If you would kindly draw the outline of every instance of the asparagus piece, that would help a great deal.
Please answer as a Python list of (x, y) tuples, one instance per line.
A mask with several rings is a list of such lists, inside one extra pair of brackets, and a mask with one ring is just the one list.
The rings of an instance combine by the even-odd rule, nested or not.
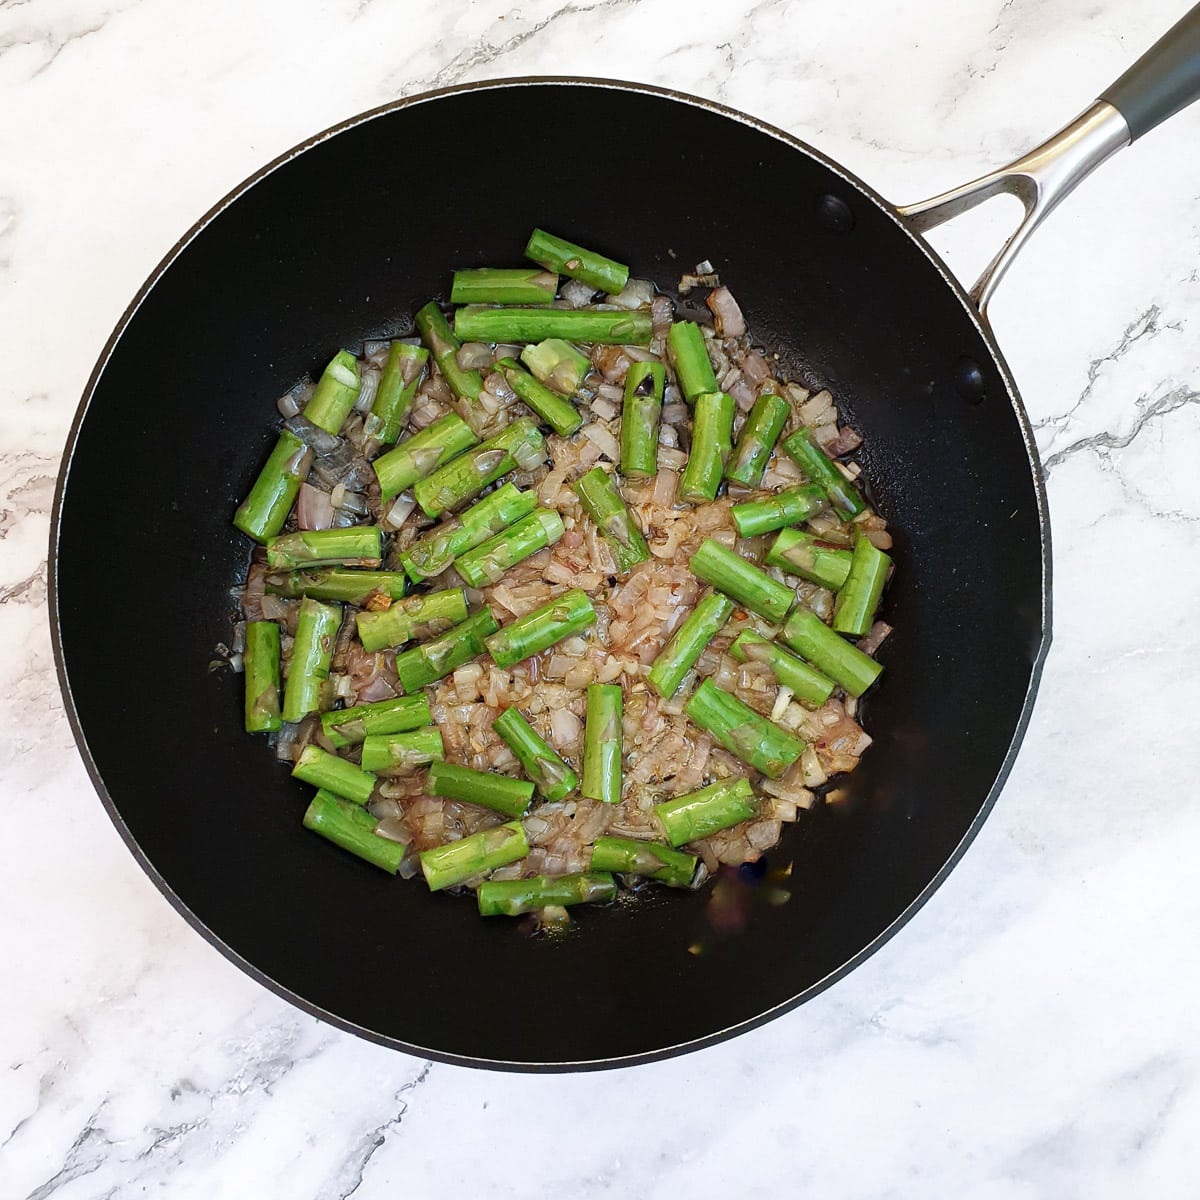
[(832, 505), (851, 517), (864, 511), (865, 504), (855, 487), (848, 482), (836, 465), (816, 443), (811, 430), (803, 428), (784, 441), (783, 448), (797, 463), (811, 482), (822, 488)]
[(464, 369), (458, 365), (457, 356), (461, 344), (437, 304), (431, 301), (416, 313), (414, 320), (418, 332), (433, 356), (439, 370), (454, 393), (468, 403), (472, 408), (477, 404), (484, 386), (480, 371)]
[(283, 430), (249, 494), (236, 511), (233, 523), (237, 528), (263, 545), (281, 530), (293, 506), (301, 484), (307, 476), (312, 460), (312, 453), (302, 440), (288, 430)]
[(657, 805), (654, 808), (672, 847), (699, 840), (755, 816), (757, 808), (752, 788), (748, 780), (741, 778), (734, 780), (725, 780), (691, 793)]
[(311, 744), (303, 749), (292, 770), (293, 777), (322, 789), (327, 789), (336, 795), (364, 806), (373, 792), (376, 782), (375, 776), (350, 762)]
[(874, 546), (866, 536), (859, 532), (856, 539), (848, 575), (838, 595), (833, 616), (833, 629), (838, 633), (858, 637), (865, 635), (871, 627), (892, 563), (888, 555)]
[(549, 338), (538, 343), (525, 346), (521, 352), (520, 359), (538, 380), (563, 396), (572, 396), (578, 391), (591, 367), (590, 360), (575, 347), (561, 338)]
[(734, 610), (734, 602), (717, 591), (708, 590), (666, 644), (656, 659), (647, 677), (648, 682), (661, 697), (668, 699), (677, 691), (685, 676), (700, 656), (705, 648), (720, 631)]
[(817, 707), (824, 705), (829, 700), (835, 686), (834, 681), (753, 631), (747, 629), (733, 642), (729, 652), (738, 662), (764, 662), (782, 685), (791, 690), (796, 697)]
[(751, 611), (768, 620), (777, 623), (783, 620), (795, 600), (793, 591), (712, 538), (708, 538), (690, 560), (690, 569), (697, 578), (723, 592)]
[(429, 725), (432, 719), (428, 700), (424, 695), (402, 696), (324, 713), (321, 718), (323, 731), (327, 739), (337, 748), (361, 743), (367, 735), (391, 734), (409, 732)]
[(433, 633), (441, 633), (467, 618), (468, 608), (464, 592), (460, 587), (413, 596), (394, 604), (387, 610), (380, 612), (360, 612), (356, 614), (356, 625), (359, 638), (366, 650), (372, 652), (398, 646), (417, 637)]
[(851, 567), (852, 551), (822, 542), (814, 535), (800, 530), (782, 529), (766, 555), (767, 564), (835, 591), (840, 589), (845, 583)]
[(322, 686), (328, 677), (334, 646), (342, 618), (341, 608), (324, 604), (305, 597), (300, 604), (290, 663), (285, 686), (282, 719), (293, 724), (320, 707)]
[(311, 397), (305, 407), (303, 415), (308, 421), (335, 436), (339, 434), (343, 424), (356, 403), (361, 386), (358, 364), (355, 356), (344, 350), (340, 350), (326, 367)]
[(617, 885), (611, 874), (592, 872), (551, 877), (542, 875), (520, 880), (491, 880), (481, 883), (477, 891), (477, 903), (480, 916), (516, 916), (549, 907), (565, 907), (585, 903), (609, 903), (616, 899)]
[(740, 536), (746, 538), (769, 532), (804, 521), (824, 509), (828, 505), (823, 491), (814, 485), (801, 485), (781, 492), (762, 500), (743, 503), (731, 506), (731, 515)]
[(538, 792), (546, 801), (555, 802), (563, 799), (578, 786), (577, 776), (544, 739), (539, 736), (516, 707), (509, 707), (493, 722), (493, 729), (509, 746)]
[(620, 458), (622, 475), (631, 479), (644, 479), (656, 475), (662, 401), (665, 381), (665, 368), (660, 362), (635, 362), (630, 365), (626, 377), (621, 420), (621, 441)]
[(520, 817), (527, 810), (534, 791), (534, 783), (510, 778), (503, 775), (474, 770), (460, 765), (442, 761), (431, 764), (425, 791), (430, 795), (445, 797), (485, 807), (512, 818)]
[(371, 410), (364, 424), (365, 435), (386, 444), (395, 444), (411, 410), (416, 392), (422, 380), (430, 353), (424, 348), (396, 341), (391, 344)]
[(619, 294), (628, 283), (629, 269), (624, 265), (538, 228), (533, 231), (525, 249), (526, 257), (548, 269), (589, 284), (597, 290), (610, 294)]
[(487, 649), (498, 666), (506, 668), (546, 649), (560, 640), (578, 633), (596, 622), (596, 613), (588, 596), (581, 589), (572, 589), (537, 609), (516, 619), (486, 639)]
[(689, 887), (694, 876), (698, 858), (655, 842), (646, 842), (626, 838), (605, 836), (598, 839), (593, 846), (591, 868), (595, 870), (645, 876), (675, 887)]
[(651, 317), (648, 312), (629, 310), (605, 311), (528, 306), (503, 306), (469, 305), (456, 311), (453, 328), (457, 337), (465, 341), (530, 343), (552, 338), (562, 338), (570, 341), (606, 344), (648, 345), (653, 334)]
[(460, 884), (486, 872), (523, 858), (530, 850), (521, 822), (513, 821), (503, 825), (485, 830), (453, 842), (423, 851), (419, 856), (422, 870), (430, 891), (437, 891)]
[(433, 726), (405, 732), (368, 734), (362, 742), (362, 765), (365, 770), (384, 772), (409, 769), (434, 763), (445, 755), (441, 733)]
[(246, 643), (243, 657), (245, 692), (244, 712), (245, 728), (249, 733), (278, 731), (282, 724), (280, 709), (280, 627), (273, 621), (254, 621), (246, 624)]
[(450, 518), (400, 554), (400, 560), (412, 581), (417, 584), (442, 573), (455, 558), (478, 546), (508, 526), (532, 512), (538, 502), (533, 491), (521, 492), (513, 483), (506, 483), (457, 517)]
[(636, 564), (650, 557), (649, 549), (644, 536), (627, 507), (613, 479), (599, 466), (593, 468), (577, 480), (573, 488), (583, 508), (608, 543), (619, 572), (628, 572)]
[(710, 733), (734, 756), (771, 778), (779, 778), (804, 752), (805, 742), (755, 712), (740, 700), (717, 687), (710, 679), (705, 679), (685, 706), (685, 712), (695, 723)]
[(453, 304), (485, 303), (492, 304), (535, 304), (550, 303), (555, 299), (559, 281), (557, 272), (527, 268), (507, 269), (499, 268), (468, 269), (454, 272), (450, 299)]
[(377, 526), (360, 525), (351, 527), (295, 532), (272, 537), (267, 545), (268, 568), (289, 570), (303, 566), (314, 566), (356, 564), (367, 566), (379, 566), (382, 554), (381, 532)]
[(470, 587), (481, 588), (496, 583), (508, 570), (533, 554), (558, 541), (564, 533), (564, 525), (558, 513), (552, 510), (537, 509), (532, 514), (455, 560), (455, 568)]
[(362, 607), (374, 598), (385, 597), (392, 601), (403, 598), (406, 588), (406, 577), (402, 572), (374, 571), (334, 568), (326, 570), (298, 570), (266, 578), (266, 592), (289, 597), (309, 596), (314, 599), (340, 602)]
[(719, 389), (700, 326), (692, 322), (680, 321), (672, 324), (667, 341), (670, 355), (680, 387), (689, 403), (694, 403), (699, 396), (717, 392)]
[(583, 768), (581, 794), (588, 798), (614, 804), (620, 803), (622, 782), (623, 716), (623, 699), (621, 686), (612, 684), (591, 684), (587, 689)]
[(372, 466), (379, 482), (383, 500), (390, 499), (478, 443), (479, 439), (456, 413), (448, 413), (373, 461)]
[(499, 627), (490, 610), (485, 609), (431, 641), (418, 645), (396, 656), (396, 669), (399, 680), (406, 693), (411, 693), (444, 677), (485, 650), (485, 639)]
[(870, 687), (882, 670), (881, 665), (840, 636), (811, 611), (797, 606), (780, 633), (784, 642), (821, 672), (839, 684), (852, 696), (860, 696)]
[(735, 403), (730, 395), (720, 392), (711, 392), (697, 397), (694, 404), (694, 418), (692, 442), (687, 463), (679, 479), (678, 496), (681, 502), (696, 504), (711, 502), (715, 499), (730, 450)]
[(726, 479), (754, 488), (759, 485), (771, 454), (790, 414), (790, 405), (784, 397), (771, 393), (763, 393), (755, 401), (747, 418), (725, 472)]
[(544, 439), (531, 418), (521, 418), (508, 425), (498, 434), (449, 462), (413, 486), (413, 495), (427, 516), (434, 517), (465, 504), (502, 476), (516, 469), (531, 470), (546, 461), (547, 453)]
[(394, 875), (406, 853), (406, 846), (402, 843), (377, 835), (375, 830), (379, 822), (363, 808), (341, 799), (328, 790), (322, 789), (316, 793), (303, 818), (304, 827), (319, 834), (343, 849)]
[(503, 358), (496, 364), (506, 382), (519, 398), (547, 424), (562, 436), (570, 436), (581, 426), (583, 419), (576, 407), (526, 371), (513, 358)]

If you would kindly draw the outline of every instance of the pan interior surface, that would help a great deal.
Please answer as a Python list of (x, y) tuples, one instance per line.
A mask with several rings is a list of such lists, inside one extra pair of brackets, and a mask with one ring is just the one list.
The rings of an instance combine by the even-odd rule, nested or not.
[[(1025, 717), (1044, 647), (1045, 550), (1038, 482), (1002, 362), (936, 264), (867, 191), (789, 139), (711, 108), (640, 89), (556, 82), (463, 89), (387, 110), (322, 139), (268, 171), (198, 228), (131, 313), (81, 410), (59, 505), (54, 587), (60, 667), (82, 752), (118, 826), (169, 897), (204, 935), (278, 993), (350, 1030), (421, 1055), (526, 1068), (604, 1065), (661, 1055), (724, 1036), (811, 995), (875, 944), (932, 885), (985, 813)], [(232, 626), (231, 586), (245, 575), (249, 546), (229, 521), (275, 438), (277, 396), (344, 346), (410, 330), (410, 314), (431, 297), (445, 297), (453, 267), (520, 264), (525, 236), (539, 225), (618, 258), (664, 287), (708, 257), (741, 303), (753, 332), (810, 387), (829, 386), (844, 418), (866, 437), (859, 459), (895, 535), (897, 571), (883, 613), (896, 630), (880, 655), (887, 668), (864, 713), (874, 745), (831, 802), (804, 815), (767, 859), (777, 881), (728, 880), (717, 915), (708, 889), (697, 895), (653, 891), (638, 902), (578, 913), (565, 937), (525, 937), (511, 921), (481, 921), (469, 900), (429, 895), (420, 881), (400, 882), (338, 851), (300, 827), (310, 789), (292, 780), (262, 741), (241, 732), (240, 677), (207, 668)], [(461, 185), (461, 137), (488, 130), (527, 130), (526, 160), (543, 164), (535, 187), (479, 166), (478, 187)], [(112, 541), (97, 535), (97, 512), (120, 515), (122, 560), (144, 586), (114, 585)], [(768, 903), (771, 887), (786, 889), (787, 903)]]

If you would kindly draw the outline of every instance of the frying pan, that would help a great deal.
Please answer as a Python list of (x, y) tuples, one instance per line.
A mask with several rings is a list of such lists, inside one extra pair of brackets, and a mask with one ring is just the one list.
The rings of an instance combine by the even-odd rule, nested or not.
[[(69, 436), (55, 504), (50, 557), (53, 640), (66, 706), (83, 758), (117, 830), (164, 895), (202, 935), (254, 978), (308, 1012), (361, 1036), (425, 1057), (508, 1069), (585, 1069), (659, 1058), (720, 1040), (794, 1007), (848, 972), (898, 930), (947, 875), (993, 806), (1027, 723), (1050, 638), (1050, 545), (1043, 479), (1020, 397), (983, 313), (996, 281), (1041, 218), (1099, 162), (1196, 97), (1200, 87), (1200, 9), (1194, 11), (1079, 119), (1016, 165), (924, 204), (898, 209), (818, 151), (745, 115), (675, 92), (597, 80), (506, 80), (426, 94), (364, 114), (297, 147), (232, 192), (179, 241), (134, 300), (99, 358)], [(691, 264), (711, 257), (759, 336), (808, 387), (830, 387), (847, 420), (866, 436), (861, 458), (876, 503), (896, 532), (897, 575), (885, 615), (897, 630), (882, 652), (887, 670), (865, 710), (876, 744), (828, 802), (805, 814), (763, 864), (700, 894), (650, 893), (635, 904), (579, 912), (565, 938), (524, 937), (509, 921), (481, 921), (471, 906), (386, 877), (302, 830), (307, 794), (240, 725), (240, 678), (206, 668), (231, 626), (230, 586), (246, 572), (249, 550), (229, 519), (274, 439), (276, 396), (343, 346), (409, 332), (409, 313), (444, 290), (451, 267), (520, 261), (524, 235), (539, 224), (619, 258), (666, 289)], [(920, 233), (1000, 190), (1019, 195), (1028, 216), (970, 294), (962, 289)], [(525, 154), (543, 167), (537, 188), (495, 178), (482, 192), (455, 185), (461, 131), (525, 129)], [(106, 511), (123, 512), (121, 554), (152, 587), (136, 595), (114, 575), (113, 545), (95, 526), (93, 498), (102, 493)], [(621, 186), (601, 182), (602, 164), (621, 164)], [(417, 179), (449, 181), (440, 197)]]

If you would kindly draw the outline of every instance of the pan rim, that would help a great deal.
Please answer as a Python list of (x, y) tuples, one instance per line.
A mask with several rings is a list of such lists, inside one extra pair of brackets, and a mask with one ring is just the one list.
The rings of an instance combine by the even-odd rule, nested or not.
[[(204, 213), (163, 256), (123, 312), (97, 358), (72, 419), (59, 466), (51, 514), (48, 556), (48, 613), (55, 669), (71, 731), (88, 776), (117, 832), (145, 874), (187, 924), (237, 968), (278, 997), (311, 1016), (365, 1040), (427, 1060), (453, 1065), (526, 1073), (562, 1073), (613, 1069), (657, 1062), (714, 1045), (761, 1026), (812, 999), (860, 966), (909, 923), (954, 869), (985, 823), (1010, 775), (1031, 718), (1052, 638), (1052, 563), (1050, 522), (1045, 477), (1030, 421), (1013, 376), (992, 331), (960, 283), (930, 244), (908, 227), (890, 202), (843, 166), (787, 131), (726, 105), (674, 89), (639, 82), (607, 78), (546, 75), (498, 78), (430, 90), (392, 101), (343, 120), (291, 147), (239, 183)], [(710, 1033), (656, 1049), (613, 1057), (547, 1062), (485, 1058), (429, 1048), (374, 1031), (320, 1007), (269, 976), (221, 939), (182, 901), (136, 841), (100, 775), (77, 712), (63, 652), (59, 614), (58, 559), (63, 502), (80, 431), (112, 353), (151, 292), (183, 251), (223, 212), (267, 176), (328, 139), (399, 110), (470, 92), (547, 85), (605, 89), (644, 94), (716, 113), (776, 139), (816, 161), (887, 214), (944, 280), (979, 333), (1002, 379), (1026, 449), (1038, 513), (1041, 572), (1041, 633), (1022, 707), (1001, 766), (979, 810), (945, 862), (900, 914), (852, 957), (801, 992), (749, 1018)]]

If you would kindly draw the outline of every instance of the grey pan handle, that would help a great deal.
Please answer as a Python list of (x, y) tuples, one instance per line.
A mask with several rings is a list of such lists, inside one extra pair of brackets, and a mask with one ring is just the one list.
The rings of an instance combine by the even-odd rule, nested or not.
[(1130, 131), (1132, 142), (1200, 97), (1200, 4), (1188, 13), (1101, 95), (1101, 100), (1106, 101), (1121, 113)]
[(1102, 163), (1120, 149), (1200, 97), (1200, 8), (1198, 4), (1106, 91), (1100, 99), (1074, 121), (1020, 159), (967, 184), (916, 204), (899, 206), (896, 211), (914, 232), (925, 232), (1001, 193), (1016, 195), (1025, 207), (1025, 217), (970, 290), (972, 298), (983, 315), (998, 283), (1029, 237), (1051, 211)]

